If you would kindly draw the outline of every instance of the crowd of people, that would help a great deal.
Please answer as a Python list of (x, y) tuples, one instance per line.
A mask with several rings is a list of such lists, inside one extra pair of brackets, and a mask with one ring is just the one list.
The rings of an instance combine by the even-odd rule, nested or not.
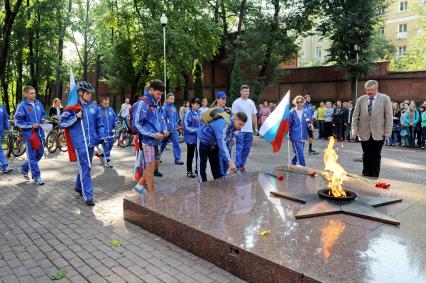
[[(392, 114), (393, 123), (392, 136), (385, 141), (385, 145), (389, 146), (393, 146), (425, 148), (426, 134), (426, 101), (419, 103), (405, 99), (404, 103), (392, 102)], [(318, 107), (314, 107), (313, 113), (310, 117), (310, 120), (317, 133), (316, 138), (327, 140), (330, 136), (334, 136), (337, 140), (349, 142), (353, 141), (351, 130), (354, 109), (352, 101), (345, 101), (337, 100), (336, 102), (326, 101), (321, 101), (318, 105)], [(260, 127), (273, 110), (271, 103), (265, 102), (259, 106), (258, 123)], [(303, 99), (304, 108), (308, 109), (312, 109), (312, 105), (306, 100), (310, 100), (310, 96), (306, 95)]]
[[(250, 88), (246, 85), (241, 86), (240, 97), (227, 107), (227, 92), (219, 91), (210, 105), (208, 100), (195, 98), (177, 109), (175, 105), (175, 97), (173, 93), (167, 94), (164, 104), (160, 103), (166, 89), (161, 80), (153, 80), (144, 90), (137, 102), (132, 105), (127, 98), (122, 105), (118, 116), (110, 106), (108, 97), (101, 97), (99, 104), (91, 98), (95, 91), (89, 82), (80, 82), (77, 86), (75, 104), (63, 108), (59, 99), (55, 99), (49, 113), (51, 122), (61, 126), (65, 131), (70, 161), (77, 163), (78, 172), (74, 188), (89, 206), (94, 206), (94, 199), (90, 172), (94, 155), (100, 158), (105, 167), (113, 167), (111, 157), (114, 141), (114, 130), (118, 125), (118, 119), (123, 119), (134, 136), (135, 158), (134, 177), (137, 183), (133, 190), (141, 195), (155, 190), (154, 177), (163, 177), (160, 172), (161, 156), (168, 143), (172, 141), (174, 164), (184, 165), (178, 136), (182, 135), (187, 148), (186, 165), (186, 176), (202, 182), (207, 182), (206, 170), (208, 161), (214, 179), (225, 177), (228, 172), (242, 174), (247, 172), (246, 165), (254, 135), (258, 133), (258, 128), (264, 123), (275, 107), (273, 103), (264, 102), (258, 109), (250, 97)], [(304, 151), (305, 142), (309, 143), (308, 154), (318, 154), (312, 147), (316, 127), (318, 139), (327, 139), (332, 136), (341, 141), (353, 141), (357, 138), (361, 138), (364, 154), (370, 148), (381, 147), (377, 158), (380, 164), (380, 153), (383, 142), (390, 146), (397, 145), (424, 148), (426, 136), (426, 120), (425, 103), (417, 108), (414, 102), (393, 103), (391, 112), (389, 97), (377, 92), (378, 82), (372, 81), (366, 83), (366, 93), (371, 93), (360, 98), (355, 108), (351, 101), (321, 102), (318, 107), (313, 106), (309, 95), (295, 97), (292, 102), (294, 106), (289, 113), (289, 138), (293, 147), (294, 157), (290, 163), (305, 166)], [(44, 153), (45, 133), (48, 121), (44, 107), (36, 97), (36, 90), (28, 85), (24, 90), (25, 99), (18, 105), (14, 115), (14, 124), (22, 130), (27, 149), (27, 160), (19, 167), (18, 173), (29, 182), (32, 178), (37, 185), (44, 184), (38, 164)], [(0, 105), (0, 137), (4, 136), (4, 131), (10, 129), (9, 117), (5, 108)], [(375, 136), (376, 130), (365, 130), (366, 123), (371, 126), (374, 115), (381, 116), (375, 120), (384, 119), (380, 137)], [(1, 149), (0, 151), (0, 169), (4, 174), (12, 171)], [(377, 169), (380, 165), (375, 164), (366, 176), (378, 176)], [(375, 154), (376, 152), (363, 156), (365, 160)], [(232, 149), (235, 145), (235, 155), (232, 159)], [(379, 113), (378, 107), (385, 109)], [(370, 160), (366, 164), (375, 163)]]

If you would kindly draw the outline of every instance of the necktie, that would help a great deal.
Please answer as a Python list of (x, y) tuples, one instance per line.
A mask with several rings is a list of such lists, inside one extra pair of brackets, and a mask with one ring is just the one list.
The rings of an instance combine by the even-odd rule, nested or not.
[(370, 97), (370, 99), (369, 97), (370, 101), (368, 105), (368, 112), (370, 116), (371, 116), (373, 104), (374, 97)]

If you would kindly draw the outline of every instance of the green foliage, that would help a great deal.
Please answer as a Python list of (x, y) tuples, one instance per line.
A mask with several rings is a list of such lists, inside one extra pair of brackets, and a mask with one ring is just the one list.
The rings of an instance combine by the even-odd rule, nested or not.
[(50, 278), (52, 280), (59, 280), (63, 278), (67, 275), (67, 271), (64, 269), (60, 269), (56, 271)]
[(122, 243), (120, 240), (116, 239), (112, 239), (110, 243), (110, 246), (113, 247), (119, 247), (123, 244)]
[[(330, 38), (331, 42), (331, 46), (328, 50), (329, 54), (329, 62), (337, 63), (337, 66), (342, 67), (348, 70), (350, 78), (354, 78), (358, 73), (358, 75), (367, 73), (374, 58), (376, 54), (372, 54), (370, 46), (374, 43), (375, 28), (379, 23), (381, 19), (379, 15), (382, 8), (386, 7), (386, 0), (347, 0), (338, 2), (331, 0), (321, 1), (322, 13), (318, 30), (321, 34)], [(355, 45), (359, 46), (359, 61), (357, 64)]]
[(203, 89), (204, 91), (203, 82), (203, 78), (204, 78), (203, 74), (203, 70), (202, 63), (200, 60), (196, 59), (194, 62), (194, 67), (192, 72), (193, 78), (193, 88), (195, 97), (202, 99), (203, 97)]
[(234, 62), (234, 66), (231, 75), (231, 80), (230, 95), (228, 105), (232, 105), (233, 102), (240, 97), (240, 88), (243, 83), (241, 75), (240, 63), (238, 59)]

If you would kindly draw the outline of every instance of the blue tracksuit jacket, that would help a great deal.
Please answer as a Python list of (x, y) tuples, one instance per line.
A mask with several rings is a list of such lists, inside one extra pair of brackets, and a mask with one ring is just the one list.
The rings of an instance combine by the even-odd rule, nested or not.
[(85, 148), (84, 136), (86, 137), (87, 146), (93, 148), (99, 144), (101, 139), (105, 139), (104, 125), (102, 120), (100, 111), (99, 107), (91, 102), (87, 104), (83, 104), (79, 102), (82, 109), (83, 114), (82, 118), (84, 131), (84, 135), (83, 134), (80, 122), (77, 123), (78, 120), (75, 112), (69, 110), (65, 110), (61, 116), (61, 122), (60, 124), (62, 128), (69, 128), (72, 141), (72, 143), (75, 149)]
[[(36, 99), (34, 103), (34, 107), (25, 97), (24, 101), (19, 104), (16, 110), (14, 120), (15, 125), (23, 130), (23, 137), (27, 142), (32, 134), (32, 124), (41, 124), (46, 120), (46, 116), (44, 108), (40, 101)], [(36, 131), (40, 138), (44, 141), (44, 133), (39, 127)]]
[(169, 131), (171, 133), (175, 132), (177, 129), (179, 122), (179, 115), (174, 104), (165, 104), (162, 109), (163, 115), (164, 120), (167, 127), (167, 131)]
[(202, 125), (201, 117), (199, 111), (197, 111), (191, 109), (191, 110), (187, 111), (186, 115), (185, 115), (183, 123), (184, 127), (184, 142), (188, 144), (196, 144), (197, 142), (197, 132), (198, 128)]
[[(2, 140), (4, 133), (5, 130), (9, 130), (10, 128), (10, 124), (8, 118), (8, 114), (6, 108), (2, 105), (0, 105), (0, 141)], [(8, 167), (8, 163), (6, 158), (4, 155), (2, 148), (0, 148), (0, 165), (2, 168), (6, 168)]]
[[(221, 163), (226, 162), (230, 162), (231, 158), (230, 153), (225, 142), (229, 139), (228, 135), (232, 135), (232, 132), (236, 129), (233, 129), (233, 123), (228, 127), (225, 120), (223, 118), (219, 118), (212, 121), (208, 124), (201, 127), (197, 130), (197, 137), (200, 142), (206, 145), (211, 146), (218, 146), (219, 152), (219, 156)], [(226, 174), (226, 172), (221, 172), (224, 177)]]
[(142, 99), (138, 101), (137, 106), (135, 110), (134, 123), (136, 131), (142, 136), (142, 143), (149, 145), (161, 145), (162, 141), (157, 141), (154, 137), (156, 133), (163, 133), (166, 129), (166, 125), (163, 118), (162, 109), (149, 93), (146, 93), (145, 97), (148, 103), (148, 104)]

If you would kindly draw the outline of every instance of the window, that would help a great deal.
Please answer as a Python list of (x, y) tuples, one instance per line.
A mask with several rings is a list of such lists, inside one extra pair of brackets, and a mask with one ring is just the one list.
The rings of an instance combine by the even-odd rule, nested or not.
[(408, 1), (402, 1), (400, 2), (399, 11), (401, 12), (406, 11), (408, 7)]
[(380, 7), (379, 14), (380, 15), (384, 15), (385, 13), (385, 8), (384, 7)]
[(316, 59), (320, 59), (321, 57), (321, 47), (316, 47), (315, 53), (315, 57)]
[(406, 46), (399, 46), (398, 49), (397, 56), (400, 57), (404, 56), (406, 53)]
[(400, 33), (405, 32), (407, 32), (407, 24), (405, 23), (403, 24), (399, 24), (399, 31)]

